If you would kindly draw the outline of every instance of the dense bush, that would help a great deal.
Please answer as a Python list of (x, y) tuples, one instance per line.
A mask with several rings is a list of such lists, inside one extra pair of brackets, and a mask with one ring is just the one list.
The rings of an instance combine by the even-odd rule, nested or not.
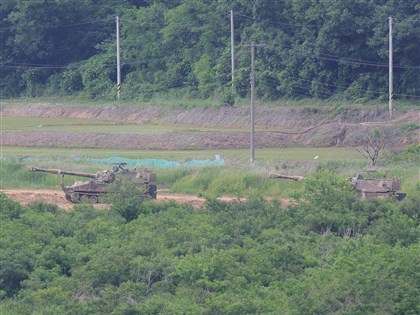
[[(420, 27), (419, 8), (415, 1), (391, 0), (377, 2), (368, 0), (350, 1), (268, 1), (264, 0), (252, 1), (233, 0), (223, 1), (119, 1), (76, 1), (64, 0), (59, 2), (43, 1), (9, 0), (0, 4), (2, 14), (0, 38), (2, 42), (0, 92), (3, 97), (83, 94), (88, 97), (113, 99), (116, 95), (115, 16), (120, 16), (122, 99), (147, 100), (154, 94), (177, 89), (182, 96), (201, 98), (217, 97), (221, 104), (233, 105), (236, 96), (243, 98), (249, 94), (250, 57), (248, 44), (253, 41), (267, 46), (257, 47), (256, 60), (258, 95), (266, 100), (275, 100), (282, 97), (297, 98), (315, 98), (343, 97), (359, 103), (374, 98), (386, 99), (388, 79), (388, 16), (394, 16), (394, 98), (418, 98), (420, 75), (418, 69), (420, 61), (417, 51), (420, 44), (418, 35)], [(235, 71), (232, 90), (230, 55), (230, 10), (234, 11), (235, 49)]]
[[(141, 200), (116, 203), (108, 209), (96, 209), (88, 204), (77, 205), (72, 211), (63, 211), (54, 206), (40, 203), (22, 206), (0, 194), (0, 207), (2, 216), (0, 267), (0, 314), (142, 314), (146, 313), (195, 314), (241, 314), (274, 313), (304, 314), (385, 313), (414, 314), (418, 311), (419, 279), (417, 269), (420, 230), (418, 213), (419, 200), (411, 197), (402, 202), (387, 200), (355, 201), (340, 178), (320, 171), (306, 183), (306, 198), (300, 198), (292, 207), (281, 207), (278, 201), (267, 202), (259, 198), (252, 198), (246, 202), (224, 202), (210, 198), (200, 210), (172, 202), (162, 203)], [(126, 218), (126, 204), (136, 207), (135, 217)]]

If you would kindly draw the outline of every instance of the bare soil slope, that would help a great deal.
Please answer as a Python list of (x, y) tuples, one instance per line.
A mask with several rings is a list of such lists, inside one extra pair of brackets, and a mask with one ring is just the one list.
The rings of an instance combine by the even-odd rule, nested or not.
[[(102, 107), (93, 106), (89, 107), (39, 104), (20, 104), (8, 105), (2, 104), (0, 114), (6, 116), (58, 117), (108, 121), (124, 124), (143, 124), (148, 123), (169, 124), (198, 127), (213, 127), (218, 131), (175, 131), (157, 135), (96, 133), (81, 133), (59, 132), (41, 130), (37, 131), (1, 131), (1, 146), (52, 147), (130, 149), (146, 150), (151, 149), (173, 150), (188, 149), (210, 149), (249, 148), (249, 108), (194, 109), (190, 110), (167, 110), (156, 108), (108, 106)], [(420, 142), (420, 110), (414, 110), (404, 113), (395, 113), (392, 120), (389, 120), (387, 110), (371, 109), (347, 110), (335, 113), (327, 108), (316, 110), (304, 108), (265, 108), (256, 110), (256, 141), (259, 147), (316, 146), (352, 146), (356, 137), (374, 127), (380, 127), (395, 132), (395, 139), (401, 146)], [(71, 209), (74, 205), (64, 198), (62, 191), (56, 190), (3, 190), (10, 198), (24, 204), (37, 201), (57, 204), (60, 208)], [(187, 202), (198, 208), (204, 203), (204, 199), (196, 196), (175, 194), (159, 191), (157, 200), (164, 201), (173, 200), (179, 202)], [(225, 130), (228, 128), (244, 128), (243, 132)], [(234, 201), (236, 198), (222, 197), (227, 201)], [(409, 129), (403, 126), (413, 125), (418, 127)], [(99, 208), (107, 205), (94, 205)], [(283, 200), (286, 205), (291, 201)]]
[[(4, 193), (11, 199), (25, 205), (37, 201), (54, 204), (63, 209), (72, 209), (75, 205), (64, 198), (64, 193), (60, 190), (47, 189), (31, 190), (13, 189), (15, 190), (0, 190), (0, 192)], [(176, 194), (163, 191), (158, 191), (157, 200), (158, 202), (172, 201), (191, 204), (193, 207), (198, 208), (202, 206), (205, 202), (204, 198), (193, 195), (183, 194)], [(242, 201), (232, 197), (225, 196), (217, 199), (228, 202)], [(105, 204), (95, 204), (95, 208), (104, 208), (110, 206)], [(288, 199), (283, 199), (281, 204), (286, 205), (291, 203), (292, 201)]]
[[(75, 205), (64, 198), (64, 193), (60, 190), (47, 189), (33, 190), (29, 190), (15, 189), (13, 190), (0, 190), (0, 191), (5, 193), (9, 198), (18, 202), (25, 205), (37, 201), (54, 204), (63, 209), (72, 209)], [(196, 207), (200, 206), (204, 203), (204, 199), (193, 195), (179, 194), (171, 194), (166, 192), (162, 192), (158, 191), (158, 201), (174, 201), (184, 203), (189, 203)], [(103, 208), (109, 206), (105, 204), (95, 204), (95, 207), (99, 208)], [(233, 198), (225, 197), (224, 196), (224, 200), (228, 201), (233, 200)]]
[[(128, 149), (146, 150), (159, 149), (165, 150), (249, 148), (249, 107), (223, 107), (215, 109), (170, 110), (152, 107), (104, 106), (74, 106), (39, 104), (2, 105), (1, 115), (12, 116), (54, 117), (101, 120), (124, 124), (143, 124), (148, 123), (181, 125), (195, 127), (215, 127), (218, 131), (174, 131), (159, 135), (127, 134), (95, 133), (77, 133), (40, 130), (36, 131), (3, 131), (1, 135), (2, 146), (52, 147)], [(331, 108), (310, 109), (301, 107), (295, 108), (264, 108), (256, 110), (256, 142), (259, 147), (318, 146), (352, 146), (356, 137), (374, 127), (379, 127), (393, 131), (396, 142), (402, 146), (420, 141), (420, 129), (408, 130), (403, 124), (420, 124), (420, 109), (404, 113), (395, 113), (391, 121), (388, 117), (387, 109), (352, 109), (341, 111), (335, 111)], [(244, 132), (236, 131), (226, 131), (226, 128), (244, 128)]]

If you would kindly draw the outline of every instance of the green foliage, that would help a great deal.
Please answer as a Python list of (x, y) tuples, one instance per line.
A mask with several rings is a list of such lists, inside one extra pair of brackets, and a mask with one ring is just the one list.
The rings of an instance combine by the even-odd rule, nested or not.
[(112, 204), (112, 209), (123, 217), (127, 222), (131, 221), (135, 219), (141, 214), (146, 215), (150, 213), (149, 208), (144, 206), (143, 203), (147, 198), (147, 192), (144, 188), (139, 185), (133, 185), (133, 181), (126, 179), (116, 179), (118, 180), (110, 185), (110, 190), (115, 192), (107, 194), (104, 198), (106, 202)]
[(92, 57), (84, 63), (81, 67), (81, 75), (85, 93), (86, 93), (92, 98), (101, 97), (105, 94), (111, 94), (112, 88), (113, 90), (113, 85), (111, 76), (114, 72), (112, 68), (107, 65), (114, 62), (113, 59), (114, 57), (111, 50), (100, 55), (96, 55)]
[(349, 161), (337, 161), (330, 160), (326, 161), (321, 161), (318, 165), (317, 163), (316, 170), (318, 172), (326, 172), (337, 173), (341, 173), (340, 171), (352, 165), (353, 164)]
[[(83, 89), (83, 81), (82, 74), (80, 70), (76, 68), (77, 69), (70, 69), (66, 71), (60, 76), (58, 77), (60, 90), (61, 90), (64, 95), (73, 94)], [(78, 66), (77, 64), (74, 66)]]
[(241, 176), (227, 172), (220, 172), (217, 177), (214, 178), (209, 186), (209, 190), (217, 196), (228, 195), (232, 195), (236, 197), (240, 198), (245, 190), (245, 184), (242, 180)]
[(209, 55), (203, 55), (198, 61), (195, 65), (194, 70), (193, 68), (193, 73), (196, 78), (198, 82), (199, 90), (200, 94), (205, 97), (209, 97), (211, 92), (215, 89), (215, 78), (214, 74), (212, 70), (211, 60)]
[(271, 196), (275, 197), (286, 196), (291, 193), (294, 189), (299, 189), (302, 184), (297, 182), (271, 181), (267, 181), (266, 175), (258, 173), (257, 174), (244, 171), (239, 171), (235, 168), (213, 167), (207, 167), (201, 169), (170, 171), (162, 172), (163, 177), (158, 176), (160, 182), (166, 183), (167, 177), (166, 173), (180, 175), (175, 179), (171, 179), (171, 190), (177, 192), (199, 194), (209, 197), (220, 196), (232, 196), (238, 198), (252, 196)]
[[(245, 97), (249, 92), (250, 55), (238, 46), (251, 41), (270, 44), (263, 48), (258, 47), (256, 56), (258, 96), (266, 100), (276, 100), (283, 97), (292, 98), (348, 99), (359, 104), (371, 99), (383, 99), (387, 84), (387, 54), (388, 16), (394, 16), (394, 63), (398, 66), (394, 72), (394, 89), (396, 98), (415, 98), (419, 89), (420, 75), (416, 68), (420, 62), (418, 54), (419, 13), (415, 1), (379, 1), (359, 0), (354, 2), (274, 1), (257, 1), (250, 3), (241, 0), (223, 1), (160, 1), (134, 0), (122, 2), (79, 0), (46, 1), (9, 0), (3, 2), (0, 40), (3, 44), (0, 59), (2, 74), (0, 82), (2, 96), (82, 95), (93, 98), (115, 99), (116, 70), (115, 51), (115, 29), (114, 16), (119, 15), (121, 23), (120, 31), (122, 90), (121, 99), (150, 101), (156, 93), (169, 93), (173, 90), (182, 97), (210, 98), (220, 94), (220, 104), (233, 105), (233, 96)], [(231, 8), (234, 13), (235, 43), (235, 60), (234, 91), (226, 92), (231, 88), (229, 29), (229, 19), (225, 18)], [(284, 21), (280, 28), (278, 21)]]
[(418, 274), (411, 269), (416, 263), (418, 255), (414, 252), (419, 249), (417, 244), (407, 249), (399, 247), (391, 247), (387, 245), (375, 245), (368, 239), (347, 239), (340, 244), (333, 257), (323, 268), (307, 269), (298, 284), (295, 280), (288, 281), (289, 287), (288, 294), (293, 294), (295, 299), (290, 306), (294, 313), (342, 313), (353, 314), (376, 313), (394, 313), (415, 314), (418, 310), (418, 303), (414, 301), (416, 296), (419, 289), (411, 286), (418, 280)]
[(167, 169), (163, 170), (157, 169), (156, 173), (159, 180), (160, 187), (167, 188), (172, 187), (176, 182), (180, 180), (184, 177), (186, 177), (192, 173), (192, 169), (178, 167), (176, 168)]
[[(2, 64), (7, 63), (7, 71), (2, 78), (2, 86), (10, 79), (18, 81), (19, 92), (15, 89), (1, 92), (7, 95), (29, 95), (36, 96), (45, 95), (45, 87), (48, 82), (48, 77), (53, 76), (68, 65), (76, 61), (87, 59), (96, 53), (95, 45), (103, 41), (111, 34), (113, 27), (109, 22), (108, 15), (112, 7), (111, 3), (103, 4), (99, 7), (86, 0), (81, 0), (77, 2), (65, 0), (59, 2), (45, 1), (27, 1), (18, 0), (2, 2), (2, 31), (5, 26), (7, 31), (2, 34), (2, 43), (6, 53), (5, 57), (1, 57)], [(55, 94), (60, 94), (58, 89), (51, 92)], [(91, 22), (96, 19), (96, 23)]]
[(409, 146), (402, 152), (396, 153), (392, 155), (387, 159), (387, 163), (406, 162), (414, 163), (418, 164), (420, 161), (420, 143), (416, 143)]
[[(206, 313), (229, 314), (284, 313), (292, 314), (327, 313), (391, 313), (414, 314), (418, 312), (419, 277), (418, 272), (419, 235), (418, 200), (409, 198), (401, 203), (390, 200), (375, 200), (348, 204), (343, 182), (331, 174), (320, 172), (306, 184), (307, 202), (288, 208), (279, 207), (278, 203), (255, 198), (245, 202), (227, 203), (210, 198), (201, 210), (174, 203), (141, 202), (142, 214), (128, 221), (116, 213), (119, 207), (116, 202), (110, 209), (96, 209), (89, 205), (78, 205), (73, 211), (65, 212), (46, 204), (37, 203), (24, 208), (0, 194), (1, 210), (20, 215), (2, 217), (0, 264), (1, 314), (95, 314)], [(341, 233), (301, 233), (303, 225), (313, 224), (302, 211), (322, 214), (322, 206), (329, 211), (339, 211), (342, 202), (344, 209), (340, 213), (346, 220), (352, 216), (364, 224), (364, 232), (343, 237)], [(342, 223), (330, 212), (334, 222), (331, 232)]]
[(12, 187), (14, 188), (31, 187), (40, 187), (57, 186), (60, 182), (59, 176), (54, 175), (45, 173), (40, 173), (30, 172), (27, 167), (27, 164), (22, 160), (13, 159), (13, 160), (4, 159), (0, 159), (0, 175), (2, 180), (0, 180), (0, 188), (4, 189)]
[(419, 221), (418, 214), (415, 218), (411, 218), (403, 213), (398, 209), (390, 210), (373, 224), (371, 228), (371, 233), (383, 242), (390, 245), (395, 246), (395, 245), (406, 246), (413, 244), (417, 244), (419, 241)]
[(367, 221), (367, 217), (363, 214), (359, 214), (352, 209), (355, 199), (354, 193), (351, 188), (347, 180), (338, 177), (332, 173), (320, 171), (305, 180), (305, 188), (303, 193), (297, 193), (295, 197), (299, 203), (295, 206), (296, 214), (304, 225), (303, 227), (304, 231), (311, 231), (319, 233), (325, 233), (332, 232), (341, 235), (346, 235), (350, 236), (360, 233)]
[(15, 219), (19, 218), (21, 213), (23, 212), (23, 210), (22, 206), (18, 203), (10, 199), (2, 192), (0, 192), (0, 207), (1, 211), (0, 214), (1, 218), (8, 219)]

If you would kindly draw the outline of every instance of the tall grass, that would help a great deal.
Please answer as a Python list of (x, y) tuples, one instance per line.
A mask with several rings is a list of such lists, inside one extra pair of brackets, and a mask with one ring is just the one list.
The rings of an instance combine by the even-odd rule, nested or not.
[[(51, 188), (61, 188), (61, 175), (42, 172), (31, 172), (28, 167), (35, 165), (39, 168), (56, 169), (90, 173), (95, 173), (99, 170), (106, 169), (105, 166), (94, 165), (84, 162), (81, 163), (62, 159), (44, 159), (40, 160), (24, 159), (8, 159), (2, 158), (0, 161), (0, 189), (19, 189), (28, 188), (32, 189)], [(65, 176), (64, 181), (65, 185), (72, 183), (77, 180), (86, 180), (86, 177), (69, 176)]]
[(21, 160), (10, 160), (0, 159), (0, 189), (23, 188), (43, 188), (59, 186), (60, 184), (60, 179), (58, 176), (46, 173), (37, 173), (29, 171), (26, 164)]
[(244, 172), (240, 170), (240, 167), (209, 167), (202, 169), (197, 169), (185, 176), (178, 179), (170, 188), (175, 192), (179, 192), (203, 195), (208, 196), (222, 196), (226, 195), (240, 198), (252, 195), (257, 195), (269, 197), (288, 197), (293, 191), (302, 187), (301, 183), (290, 181), (283, 181), (268, 178), (268, 173), (262, 173)]
[[(288, 175), (301, 175), (306, 177), (320, 170), (327, 170), (348, 177), (361, 173), (366, 169), (364, 161), (322, 161), (316, 164), (312, 161), (284, 161), (277, 163), (271, 160), (256, 161), (252, 166), (242, 160), (230, 161), (228, 166), (218, 167), (190, 168), (182, 167), (165, 169), (161, 168), (150, 170), (157, 174), (158, 184), (158, 189), (167, 189), (173, 192), (210, 196), (218, 196), (229, 195), (235, 197), (261, 196), (276, 198), (290, 197), (293, 193), (303, 188), (302, 182), (281, 179), (269, 178), (269, 172), (275, 172)], [(0, 162), (0, 189), (23, 188), (37, 189), (42, 188), (59, 188), (61, 183), (61, 176), (47, 173), (35, 173), (28, 171), (28, 165), (34, 165), (43, 168), (54, 168), (82, 172), (95, 173), (110, 167), (106, 165), (101, 165), (61, 158), (50, 159), (40, 158), (36, 160), (16, 159), (10, 159), (2, 158)], [(418, 161), (397, 161), (397, 162), (385, 164), (377, 169), (376, 177), (397, 177), (402, 179), (403, 191), (410, 195), (420, 195), (420, 171)], [(65, 176), (65, 185), (78, 181), (87, 179), (70, 176)]]

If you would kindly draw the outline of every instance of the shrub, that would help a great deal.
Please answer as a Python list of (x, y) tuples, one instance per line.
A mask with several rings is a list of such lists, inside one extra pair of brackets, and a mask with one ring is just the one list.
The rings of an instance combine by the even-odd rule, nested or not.
[(397, 162), (420, 162), (420, 143), (416, 143), (409, 146), (408, 146), (404, 152), (396, 153), (395, 153), (387, 159), (387, 163), (389, 164)]
[(143, 206), (143, 203), (146, 198), (145, 191), (143, 187), (139, 185), (133, 185), (132, 181), (123, 179), (119, 179), (110, 186), (116, 191), (106, 196), (107, 202), (112, 203), (112, 209), (122, 216), (127, 222), (131, 221), (135, 219), (142, 213), (146, 214), (151, 210)]
[(2, 192), (0, 192), (0, 216), (2, 220), (7, 219), (18, 219), (20, 216), (24, 211), (23, 207), (18, 203), (10, 199)]
[(365, 224), (367, 220), (366, 216), (358, 217), (352, 207), (355, 200), (354, 194), (348, 182), (330, 172), (318, 172), (306, 179), (304, 192), (294, 195), (298, 202), (296, 209), (297, 218), (299, 222), (303, 222), (305, 231), (313, 231), (319, 233), (331, 232), (342, 235), (352, 235), (356, 233), (355, 228), (359, 229), (360, 224)]

